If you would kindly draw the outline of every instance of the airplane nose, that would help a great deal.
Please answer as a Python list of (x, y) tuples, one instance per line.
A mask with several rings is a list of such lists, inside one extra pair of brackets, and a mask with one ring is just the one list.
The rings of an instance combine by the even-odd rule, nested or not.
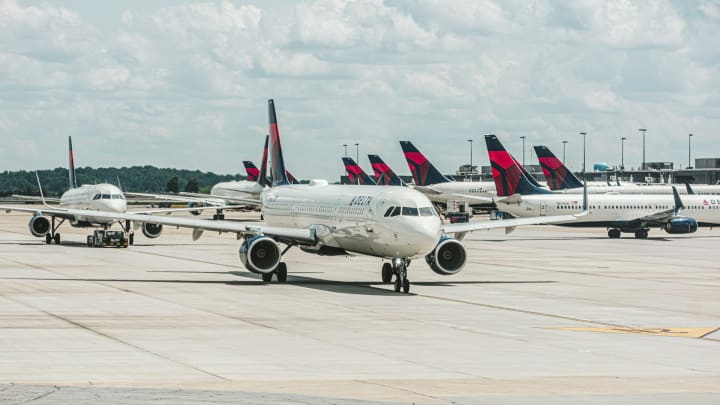
[(440, 239), (441, 235), (441, 225), (439, 219), (435, 218), (428, 218), (427, 220), (423, 221), (421, 225), (416, 228), (417, 238), (424, 250), (428, 252), (435, 248), (436, 245)]

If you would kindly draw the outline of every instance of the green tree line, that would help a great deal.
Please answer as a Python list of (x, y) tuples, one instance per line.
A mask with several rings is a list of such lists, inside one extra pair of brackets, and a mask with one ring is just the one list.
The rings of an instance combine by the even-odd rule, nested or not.
[[(163, 168), (157, 168), (153, 166), (134, 166), (117, 168), (112, 167), (104, 168), (96, 168), (84, 167), (76, 169), (78, 185), (85, 184), (111, 183), (117, 185), (118, 179), (123, 191), (155, 193), (164, 193), (169, 190), (209, 193), (211, 187), (218, 182), (247, 179), (239, 174), (230, 174), (224, 175), (196, 170), (190, 170)], [(5, 171), (0, 173), (0, 196), (7, 196), (15, 194), (39, 196), (35, 171), (20, 171)], [(38, 174), (46, 196), (57, 197), (68, 189), (68, 170), (64, 168), (57, 168), (50, 170), (39, 170)]]

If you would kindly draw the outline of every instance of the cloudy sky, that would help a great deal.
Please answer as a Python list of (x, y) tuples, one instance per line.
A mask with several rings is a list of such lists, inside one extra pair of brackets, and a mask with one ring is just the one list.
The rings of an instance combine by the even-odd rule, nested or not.
[(241, 160), (258, 160), (267, 126), (266, 99), (275, 98), (288, 167), (300, 178), (336, 178), (341, 172), (342, 144), (360, 142), (360, 154), (379, 153), (399, 172), (408, 173), (397, 140), (412, 140), (446, 173), (469, 159), (468, 139), (475, 139), (475, 163), (488, 164), (482, 134), (495, 133), (520, 160), (522, 153), (520, 136), (527, 136), (527, 163), (530, 145), (545, 144), (561, 156), (563, 140), (568, 140), (567, 161), (574, 169), (582, 163), (582, 130), (588, 133), (588, 162), (620, 163), (620, 137), (626, 137), (626, 167), (639, 165), (643, 148), (638, 128), (647, 128), (647, 159), (687, 163), (687, 134), (692, 132), (694, 157), (720, 157), (720, 1), (649, 1), (599, 0), (555, 1), (339, 0), (216, 2), (66, 0), (61, 2), (0, 1), (0, 170), (64, 167), (66, 136), (73, 135), (79, 165), (104, 166), (157, 165), (233, 173), (241, 171)]

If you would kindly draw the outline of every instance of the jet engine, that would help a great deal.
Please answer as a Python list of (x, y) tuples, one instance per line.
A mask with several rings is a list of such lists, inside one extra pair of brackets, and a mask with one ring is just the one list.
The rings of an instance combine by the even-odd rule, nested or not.
[(466, 262), (466, 251), (463, 245), (455, 239), (446, 237), (441, 240), (433, 251), (425, 257), (427, 263), (435, 273), (442, 275), (451, 275), (459, 273), (463, 269)]
[[(204, 207), (204, 204), (197, 202), (189, 202), (187, 205), (188, 208), (203, 207)], [(191, 210), (193, 211), (189, 211), (192, 215), (197, 216), (201, 214), (201, 211), (197, 210)]]
[(694, 218), (686, 217), (676, 217), (671, 219), (665, 224), (664, 229), (667, 233), (674, 234), (680, 234), (693, 233), (697, 231), (698, 227), (698, 223)]
[(50, 222), (48, 218), (43, 216), (38, 215), (32, 217), (29, 222), (28, 226), (30, 231), (32, 235), (36, 237), (40, 237), (44, 236), (49, 232), (51, 227)]
[(148, 238), (153, 239), (158, 237), (161, 235), (163, 228), (163, 224), (154, 224), (145, 222), (142, 226), (142, 233)]
[(250, 271), (256, 273), (261, 273), (265, 274), (273, 272), (278, 266), (281, 260), (281, 252), (280, 247), (275, 240), (269, 237), (259, 235), (245, 240), (240, 246), (239, 253), (240, 259), (243, 265)]

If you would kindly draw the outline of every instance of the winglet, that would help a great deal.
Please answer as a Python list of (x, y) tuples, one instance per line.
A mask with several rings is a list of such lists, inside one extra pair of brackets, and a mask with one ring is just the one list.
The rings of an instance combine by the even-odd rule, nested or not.
[(270, 155), (272, 164), (271, 168), (272, 186), (278, 186), (290, 184), (286, 174), (285, 166), (280, 139), (275, 107), (273, 99), (269, 99), (268, 102), (269, 127), (270, 135)]
[(263, 152), (262, 156), (260, 172), (257, 180), (259, 184), (263, 187), (270, 184), (267, 179), (267, 167), (268, 149), (269, 135), (266, 135), (265, 143)]
[(70, 189), (78, 187), (77, 182), (75, 167), (74, 159), (74, 155), (71, 136), (68, 137), (69, 145), (69, 164), (68, 168), (69, 182), (69, 187)]
[(678, 192), (676, 187), (672, 186), (674, 201), (675, 204), (674, 215), (678, 215), (681, 210), (685, 208), (680, 197), (679, 192)]
[(692, 187), (691, 186), (689, 182), (685, 182), (685, 184), (688, 195), (695, 195), (696, 193)]
[(36, 170), (36, 178), (40, 195), (43, 205), (47, 206), (45, 207), (50, 207), (47, 203), (45, 199), (41, 183), (40, 181), (38, 172)]

